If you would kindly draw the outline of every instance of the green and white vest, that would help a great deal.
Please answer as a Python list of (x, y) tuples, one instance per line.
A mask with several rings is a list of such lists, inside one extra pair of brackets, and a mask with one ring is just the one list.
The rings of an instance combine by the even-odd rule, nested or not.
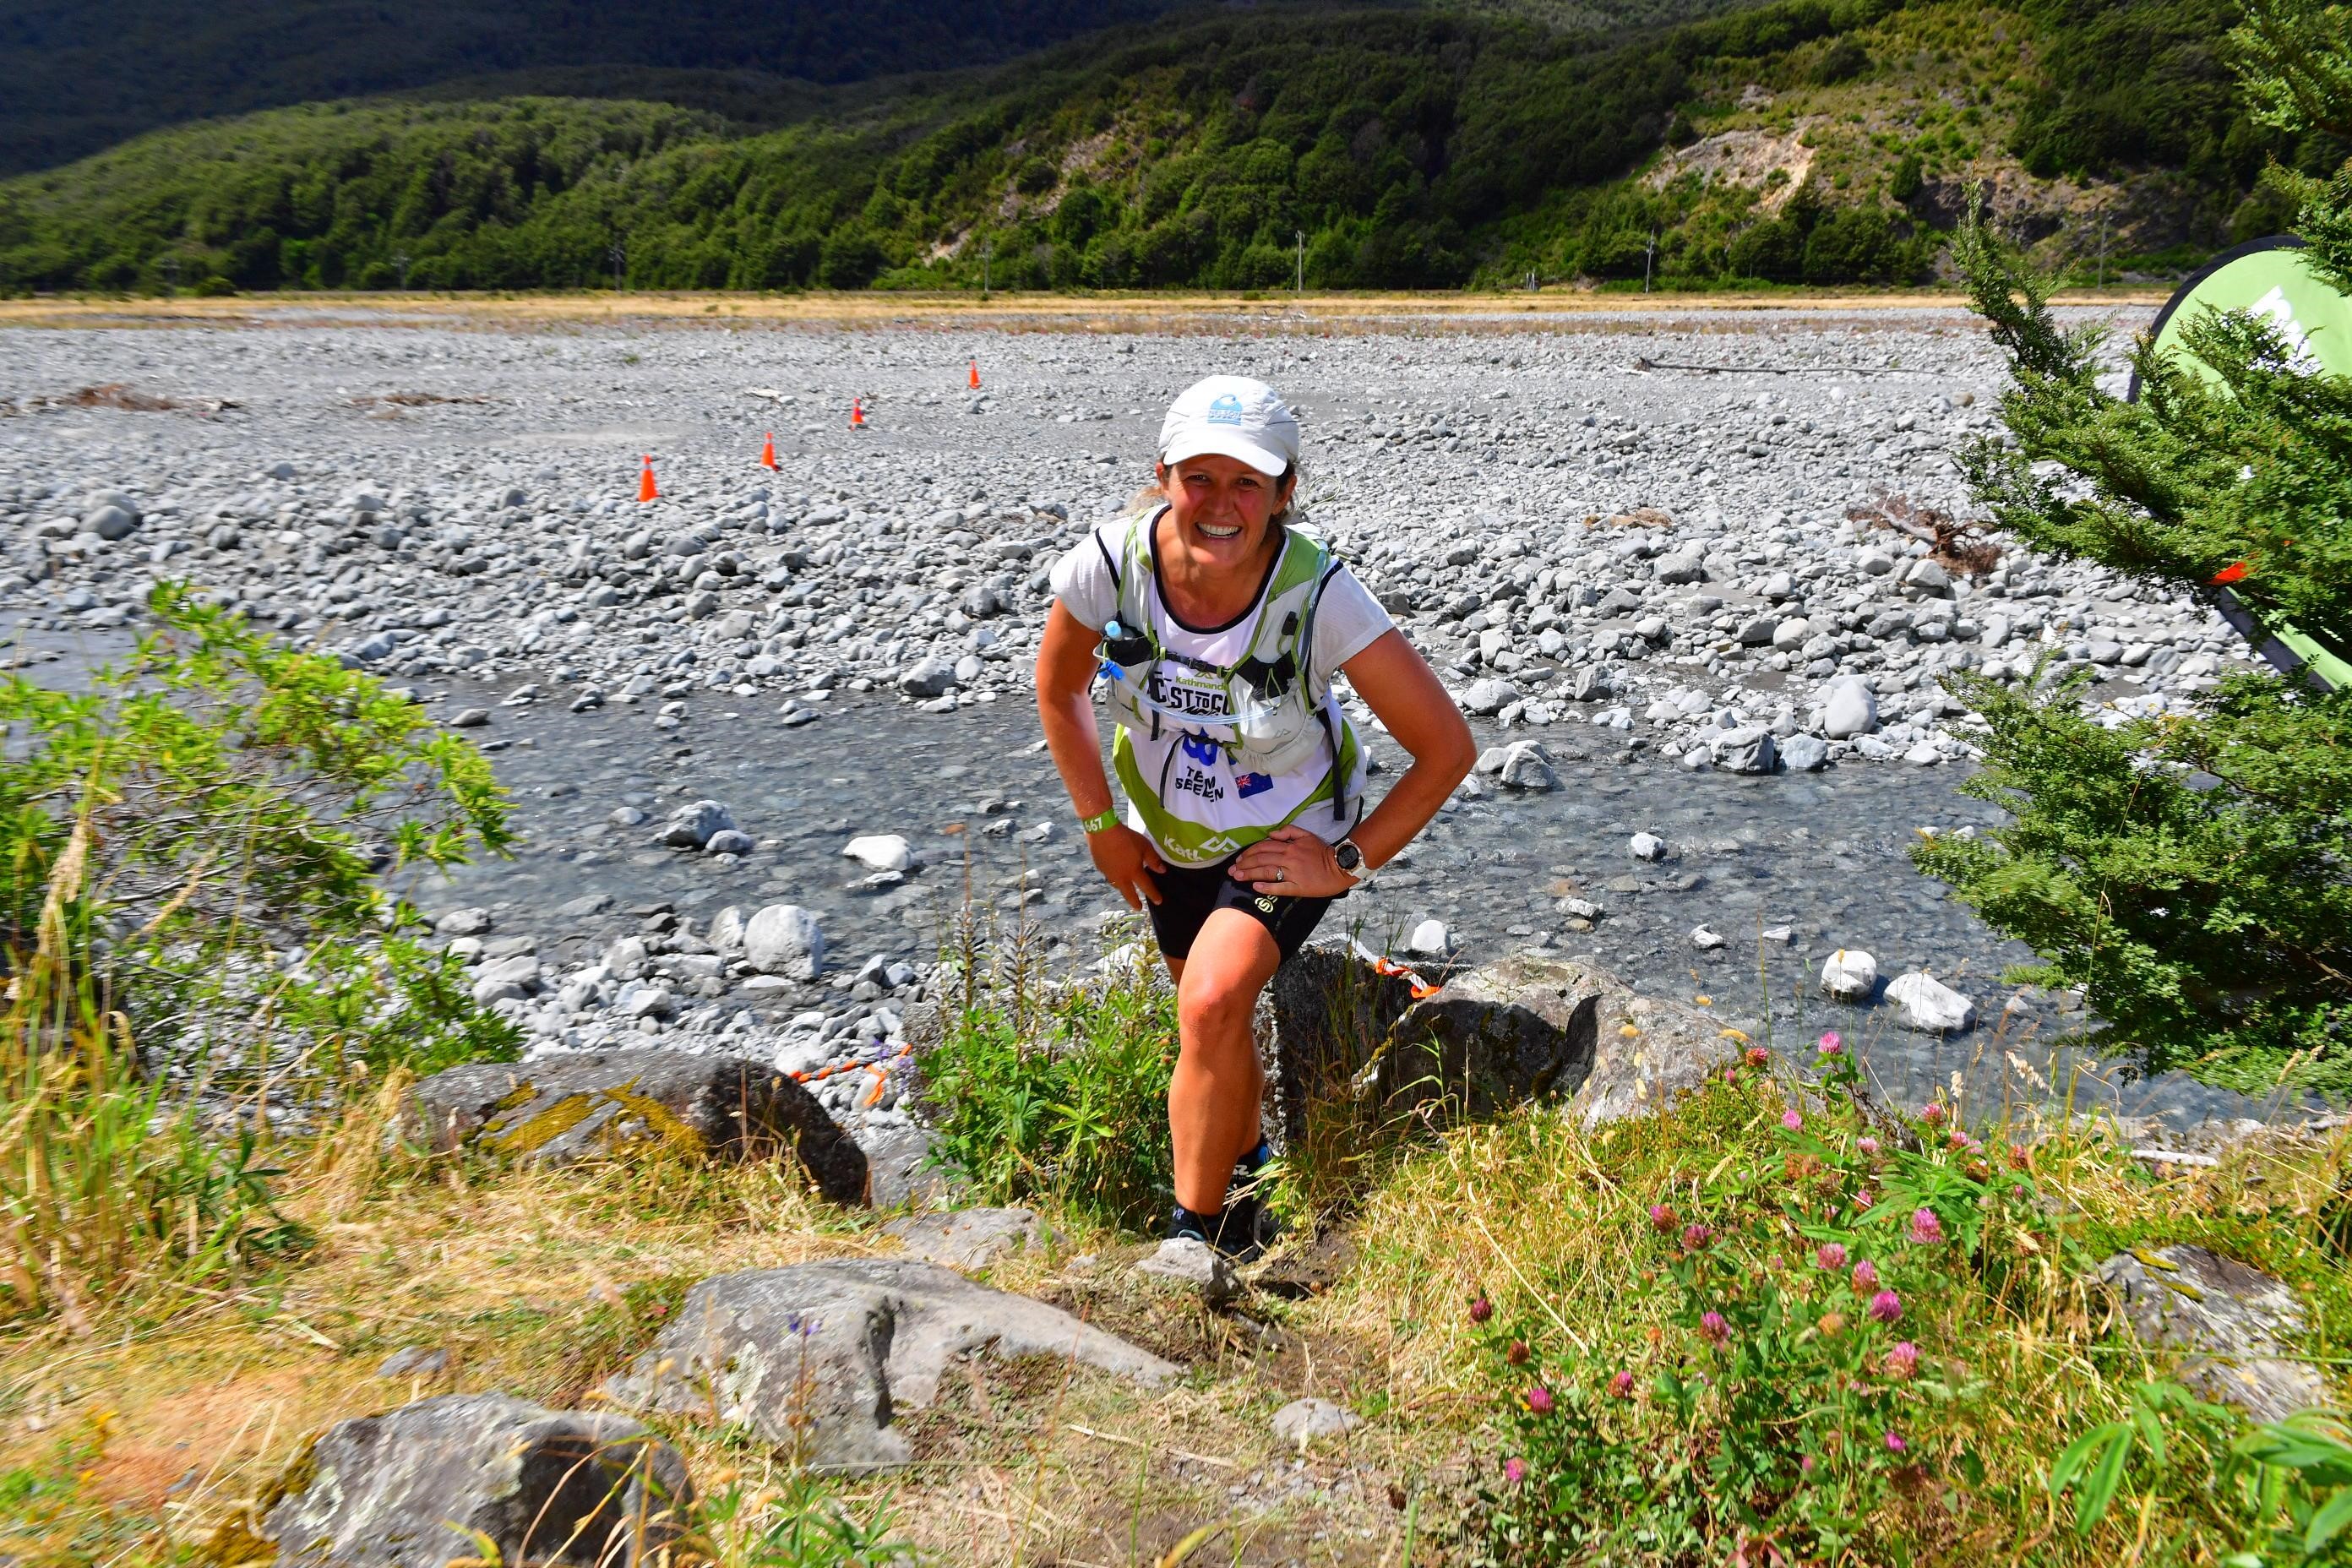
[[(1274, 571), (1246, 620), (1217, 633), (1193, 633), (1175, 624), (1159, 597), (1150, 542), (1160, 510), (1099, 531), (1095, 538), (1118, 587), (1118, 617), (1104, 628), (1101, 670), (1109, 707), (1118, 722), (1113, 758), (1121, 785), (1150, 837), (1174, 864), (1212, 865), (1292, 821), (1336, 840), (1352, 826), (1361, 746), (1331, 693), (1333, 670), (1315, 668), (1312, 655), (1317, 602), (1341, 564), (1310, 534), (1287, 527)], [(1222, 648), (1223, 663), (1186, 649)]]

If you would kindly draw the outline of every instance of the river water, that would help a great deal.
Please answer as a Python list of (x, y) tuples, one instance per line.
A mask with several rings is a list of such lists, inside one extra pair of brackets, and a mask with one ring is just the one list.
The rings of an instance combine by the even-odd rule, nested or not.
[[(1835, 1027), (1886, 1093), (1909, 1102), (1960, 1077), (1974, 1109), (2053, 1094), (2186, 1126), (2287, 1110), (2170, 1073), (2141, 1080), (2071, 1039), (2086, 1022), (2073, 999), (2002, 983), (2003, 972), (2032, 957), (1912, 868), (1906, 852), (1920, 829), (1997, 825), (1999, 808), (1959, 794), (1960, 768), (1853, 763), (1809, 774), (1696, 773), (1650, 758), (1605, 729), (1545, 731), (1562, 787), (1454, 800), (1372, 887), (1336, 905), (1322, 928), (1400, 954), (1413, 926), (1433, 917), (1449, 928), (1453, 963), (1468, 967), (1529, 948), (1599, 962), (1649, 994), (1704, 1002), (1737, 1026), (1796, 1047)], [(536, 935), (545, 961), (587, 962), (657, 905), (706, 923), (721, 908), (793, 901), (821, 916), (832, 970), (854, 968), (870, 955), (929, 962), (968, 902), (1006, 936), (1024, 927), (1063, 965), (1084, 963), (1128, 933), (1122, 906), (1096, 876), (1027, 703), (1003, 701), (927, 714), (883, 692), (822, 699), (816, 721), (790, 727), (768, 700), (706, 693), (676, 730), (657, 729), (651, 707), (567, 711), (560, 684), (549, 700), (503, 707), (501, 692), (436, 681), (422, 694), (442, 716), (488, 706), (491, 723), (470, 731), (512, 795), (520, 839), (512, 857), (407, 879), (403, 889), (428, 910), (486, 905), (499, 933)], [(1948, 1038), (1904, 1029), (1883, 1000), (1854, 1006), (1824, 999), (1816, 986), (1823, 957), (1842, 946), (1872, 952), (1885, 977), (1919, 968), (1977, 1001), (1979, 1027)], [(732, 862), (660, 847), (658, 827), (679, 803), (720, 800), (762, 847)], [(128, 645), (123, 635), (16, 629), (11, 646), (61, 655), (27, 673), (62, 684)], [(841, 848), (856, 834), (902, 834), (923, 864), (898, 887), (876, 890)], [(1372, 734), (1376, 794), (1405, 761), (1386, 735)], [(1573, 931), (1556, 902), (1571, 894), (1603, 908), (1591, 931)], [(1629, 837), (1646, 830), (1673, 847), (1655, 865), (1632, 857)], [(601, 893), (611, 906), (592, 915), (563, 915), (563, 906)], [(1704, 952), (1690, 938), (1702, 923), (1727, 941)], [(1483, 746), (1507, 738), (1484, 721), (1472, 721)], [(612, 820), (624, 805), (647, 814), (635, 827)]]

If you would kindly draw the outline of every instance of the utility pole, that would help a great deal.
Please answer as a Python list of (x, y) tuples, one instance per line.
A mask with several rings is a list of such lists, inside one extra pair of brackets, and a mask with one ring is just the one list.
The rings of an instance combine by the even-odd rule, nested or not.
[(1303, 300), (1304, 258), (1304, 239), (1303, 229), (1295, 230), (1295, 242), (1297, 249), (1296, 292)]
[(625, 240), (616, 238), (610, 247), (609, 255), (614, 269), (615, 292), (625, 290), (624, 275), (626, 256)]
[(982, 298), (984, 301), (990, 294), (990, 266), (992, 257), (992, 241), (984, 239), (982, 255), (983, 271)]
[(398, 289), (404, 293), (408, 288), (408, 280), (412, 258), (406, 251), (396, 252), (393, 259), (398, 273)]
[(1654, 229), (1651, 236), (1645, 245), (1645, 260), (1643, 291), (1645, 295), (1651, 291), (1653, 264), (1659, 236), (1657, 230)]

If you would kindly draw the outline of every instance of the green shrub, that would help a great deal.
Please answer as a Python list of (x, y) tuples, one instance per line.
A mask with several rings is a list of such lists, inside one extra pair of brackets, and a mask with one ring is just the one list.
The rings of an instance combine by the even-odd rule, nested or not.
[[(2238, 678), (2197, 700), (2193, 714), (2106, 728), (2062, 690), (2037, 700), (1962, 676), (1949, 685), (1990, 721), (1985, 772), (1968, 787), (2009, 807), (2013, 821), (1973, 843), (1940, 837), (1915, 849), (1917, 864), (2042, 958), (2037, 976), (2082, 987), (2119, 1046), (2149, 1070), (2175, 1066), (2252, 1091), (2288, 1083), (2339, 1095), (2352, 1091), (2344, 1031), (2352, 1011), (2352, 862), (2346, 854), (2352, 805), (2352, 693), (2328, 695), (2266, 675)], [(1954, 248), (1975, 302), (2012, 365), (2001, 408), (2016, 445), (1979, 442), (1962, 459), (1974, 490), (2000, 523), (2037, 547), (2190, 595), (2225, 582), (2251, 611), (2340, 647), (2352, 634), (2352, 377), (2303, 374), (2266, 318), (2210, 314), (2183, 330), (2183, 348), (2213, 379), (2142, 342), (2133, 358), (2143, 392), (2128, 404), (2103, 388), (2096, 331), (2062, 330), (2047, 308), (2047, 287), (1971, 213)], [(2248, 63), (2245, 89), (2275, 129), (2352, 132), (2352, 47), (2340, 16), (2303, 0), (2259, 0), (2234, 41)], [(2296, 181), (2313, 263), (2340, 286), (2352, 287), (2352, 164), (2328, 183)]]
[(0, 1044), (0, 1310), (52, 1313), (87, 1332), (93, 1306), (241, 1270), (302, 1240), (273, 1208), (265, 1138), (269, 1117), (347, 1088), (352, 1070), (386, 1071), (517, 1051), (513, 1027), (476, 1010), (446, 956), (426, 952), (405, 936), (415, 916), (384, 894), (376, 874), (413, 863), (444, 866), (507, 840), (503, 798), (482, 756), (367, 676), (326, 657), (287, 650), (169, 586), (152, 596), (156, 629), (79, 692), (43, 689), (16, 676), (0, 682), (0, 713), (16, 742), (0, 758), (0, 956), (9, 977)]
[(1148, 1226), (1172, 1199), (1172, 1167), (1165, 1098), (1177, 1048), (1174, 992), (1149, 949), (1132, 945), (1100, 979), (1048, 985), (1037, 963), (1018, 940), (995, 952), (976, 940), (948, 956), (950, 995), (942, 999), (942, 1037), (919, 1063), (933, 1114), (934, 1158), (993, 1203), (1047, 1198), (1107, 1225)]

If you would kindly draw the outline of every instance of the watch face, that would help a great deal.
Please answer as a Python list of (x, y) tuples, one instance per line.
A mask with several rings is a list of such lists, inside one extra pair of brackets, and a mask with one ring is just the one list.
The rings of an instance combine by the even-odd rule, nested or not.
[(1360, 865), (1362, 857), (1360, 848), (1352, 843), (1343, 841), (1335, 850), (1335, 860), (1342, 870), (1352, 872)]

